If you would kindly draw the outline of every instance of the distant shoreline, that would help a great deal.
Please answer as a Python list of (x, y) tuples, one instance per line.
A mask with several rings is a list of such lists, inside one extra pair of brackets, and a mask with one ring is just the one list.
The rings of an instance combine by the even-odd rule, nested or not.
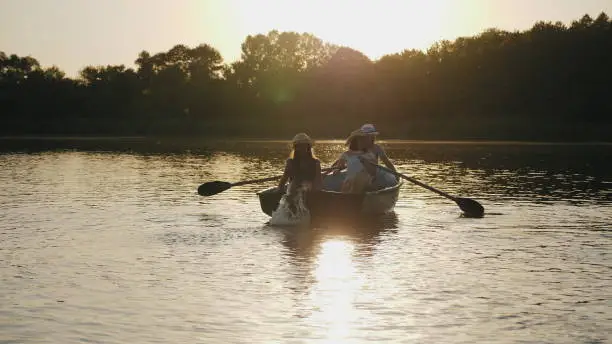
[[(150, 142), (159, 144), (171, 141), (178, 142), (251, 142), (288, 143), (290, 139), (268, 138), (232, 137), (223, 138), (215, 137), (204, 138), (190, 137), (174, 137), (168, 136), (162, 137), (134, 136), (0, 136), (0, 141), (127, 141)], [(523, 140), (494, 140), (488, 139), (478, 140), (474, 139), (458, 140), (442, 140), (438, 139), (426, 140), (416, 140), (396, 138), (383, 139), (378, 142), (385, 144), (449, 144), (456, 145), (463, 144), (468, 145), (472, 144), (493, 145), (612, 145), (612, 141), (545, 141)], [(340, 143), (344, 142), (345, 138), (315, 138), (316, 143)]]

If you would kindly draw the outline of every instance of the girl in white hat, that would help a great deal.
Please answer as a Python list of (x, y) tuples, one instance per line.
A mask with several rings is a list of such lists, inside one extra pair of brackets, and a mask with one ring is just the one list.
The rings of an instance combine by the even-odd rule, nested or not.
[(375, 139), (378, 134), (373, 124), (364, 124), (359, 130), (366, 138), (363, 142), (365, 149), (375, 155), (377, 164), (379, 159), (391, 170), (396, 171), (396, 169), (392, 162), (391, 162), (383, 148), (379, 145), (375, 143)]
[[(386, 167), (394, 171), (397, 171), (395, 167), (388, 157), (383, 148), (375, 142), (376, 137), (379, 133), (372, 124), (364, 124), (359, 130), (363, 135), (363, 149), (372, 154), (375, 163), (378, 164), (379, 158)], [(371, 171), (373, 174), (373, 182), (376, 188), (384, 188), (393, 185), (398, 182), (394, 175), (376, 168), (376, 171)]]

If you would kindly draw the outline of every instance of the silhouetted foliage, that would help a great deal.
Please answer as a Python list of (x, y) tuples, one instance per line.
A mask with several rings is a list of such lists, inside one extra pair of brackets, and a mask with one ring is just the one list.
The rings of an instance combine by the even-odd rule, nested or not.
[(612, 21), (604, 12), (594, 19), (586, 15), (567, 26), (560, 22), (536, 22), (530, 30), (511, 32), (489, 29), (475, 36), (437, 42), (426, 51), (407, 50), (372, 61), (360, 51), (327, 43), (308, 33), (274, 31), (247, 37), (242, 44), (240, 60), (226, 65), (217, 49), (205, 44), (193, 48), (178, 44), (166, 52), (150, 53), (142, 50), (135, 61), (136, 69), (119, 66), (89, 66), (82, 69), (77, 79), (68, 79), (58, 67), (43, 68), (35, 58), (0, 53), (0, 109), (3, 135), (175, 135), (286, 137), (297, 131), (307, 131), (315, 136), (342, 137), (363, 122), (373, 122), (389, 137), (424, 139), (552, 139), (560, 140), (609, 139), (612, 108)]

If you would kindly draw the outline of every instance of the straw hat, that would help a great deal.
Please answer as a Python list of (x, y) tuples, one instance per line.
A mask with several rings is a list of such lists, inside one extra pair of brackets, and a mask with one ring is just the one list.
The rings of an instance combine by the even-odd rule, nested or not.
[(297, 133), (292, 140), (293, 145), (297, 144), (304, 143), (308, 144), (312, 146), (313, 145), (313, 141), (307, 134), (303, 133)]
[(358, 129), (351, 132), (351, 133), (346, 140), (346, 145), (350, 145), (351, 141), (355, 138), (357, 137), (366, 136), (361, 130), (362, 129)]

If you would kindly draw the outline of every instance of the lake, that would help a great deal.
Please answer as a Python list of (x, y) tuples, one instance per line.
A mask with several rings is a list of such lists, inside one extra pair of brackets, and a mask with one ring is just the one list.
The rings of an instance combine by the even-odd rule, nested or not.
[[(200, 197), (195, 191), (202, 182), (216, 180), (237, 181), (280, 174), (289, 150), (286, 141), (232, 141), (204, 143), (188, 150), (104, 149), (105, 144), (35, 143), (3, 141), (0, 177), (0, 343), (432, 343), (609, 343), (612, 324), (612, 144), (551, 144), (387, 142), (383, 144), (399, 171), (451, 194), (476, 199), (484, 205), (487, 215), (479, 219), (462, 217), (455, 203), (406, 181), (394, 212), (356, 225), (336, 224), (308, 230), (268, 227), (255, 193), (275, 183), (236, 187), (211, 197)], [(343, 149), (342, 141), (321, 141), (314, 150), (327, 167)]]

